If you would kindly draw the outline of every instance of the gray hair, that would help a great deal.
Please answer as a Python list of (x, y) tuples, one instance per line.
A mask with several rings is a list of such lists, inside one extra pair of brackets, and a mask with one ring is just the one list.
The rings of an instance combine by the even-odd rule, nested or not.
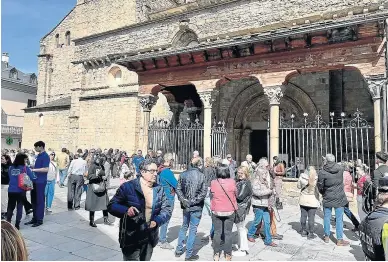
[(167, 162), (173, 160), (173, 154), (171, 153), (167, 153), (163, 156), (165, 157), (163, 158), (165, 162)]
[(334, 163), (335, 161), (335, 156), (332, 154), (328, 154), (325, 156), (325, 160), (329, 163)]
[(197, 157), (193, 159), (191, 163), (192, 167), (197, 168), (199, 168), (203, 166), (203, 159), (201, 157)]
[(264, 168), (262, 169), (266, 168), (266, 167), (268, 164), (268, 160), (265, 158), (261, 158), (257, 164), (257, 168)]

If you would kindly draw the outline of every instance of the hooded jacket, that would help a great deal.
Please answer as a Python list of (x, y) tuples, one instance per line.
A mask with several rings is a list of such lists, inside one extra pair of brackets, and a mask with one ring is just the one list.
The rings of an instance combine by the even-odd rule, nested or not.
[(330, 162), (324, 165), (322, 169), (319, 172), (317, 185), (320, 193), (322, 194), (323, 199), (322, 203), (324, 207), (333, 208), (344, 207), (348, 202), (345, 193), (344, 189), (343, 176), (343, 168), (339, 164)]

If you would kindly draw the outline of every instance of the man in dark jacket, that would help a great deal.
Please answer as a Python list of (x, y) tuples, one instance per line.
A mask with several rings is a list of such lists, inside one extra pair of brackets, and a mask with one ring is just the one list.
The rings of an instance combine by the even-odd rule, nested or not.
[(374, 196), (376, 196), (378, 188), (379, 183), (379, 179), (383, 178), (385, 173), (388, 173), (388, 154), (383, 152), (377, 152), (376, 155), (376, 163), (378, 167), (377, 167), (373, 173), (373, 177), (372, 177), (374, 192)]
[(120, 219), (119, 240), (120, 246), (122, 250), (124, 260), (150, 261), (152, 255), (153, 249), (157, 244), (159, 239), (159, 227), (171, 218), (172, 211), (169, 200), (167, 201), (165, 193), (162, 187), (156, 183), (157, 167), (155, 163), (150, 159), (142, 162), (139, 167), (141, 176), (136, 179), (130, 181), (122, 184), (108, 205), (108, 212)]
[(378, 183), (379, 192), (377, 198), (377, 208), (372, 212), (361, 222), (360, 229), (360, 238), (362, 246), (363, 251), (365, 255), (369, 260), (374, 261), (385, 261), (385, 255), (383, 247), (382, 231), (384, 225), (388, 220), (388, 176), (379, 179), (379, 185)]
[(140, 173), (140, 168), (139, 168), (141, 161), (142, 163), (145, 159), (142, 154), (142, 152), (143, 151), (139, 150), (137, 151), (137, 155), (133, 157), (132, 161), (135, 166), (136, 170), (137, 175), (138, 174)]
[(178, 243), (175, 253), (176, 257), (180, 257), (184, 253), (183, 248), (183, 242), (185, 241), (188, 228), (189, 232), (186, 245), (186, 261), (193, 261), (199, 259), (198, 255), (193, 255), (193, 249), (198, 226), (200, 222), (205, 199), (207, 192), (208, 186), (205, 180), (205, 175), (199, 170), (202, 170), (203, 162), (200, 157), (194, 157), (191, 162), (191, 167), (186, 171), (180, 175), (177, 188), (177, 195), (183, 210), (183, 224), (179, 232)]
[(343, 221), (344, 207), (348, 202), (344, 190), (343, 178), (343, 174), (344, 170), (340, 165), (335, 162), (335, 156), (331, 154), (327, 154), (324, 158), (324, 164), (322, 170), (319, 172), (317, 185), (319, 190), (323, 197), (324, 221), (324, 239), (325, 243), (329, 243), (330, 229), (330, 220), (333, 207), (335, 211), (336, 223), (336, 228), (337, 246), (344, 246), (349, 245), (348, 241), (343, 240)]

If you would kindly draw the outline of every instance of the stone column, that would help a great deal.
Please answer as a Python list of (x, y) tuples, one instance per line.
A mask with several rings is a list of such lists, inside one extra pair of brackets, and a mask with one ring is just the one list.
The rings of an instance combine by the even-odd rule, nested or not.
[(207, 157), (212, 157), (211, 154), (211, 148), (212, 144), (211, 139), (212, 117), (212, 106), (213, 100), (212, 95), (212, 91), (203, 91), (205, 92), (200, 92), (199, 95), (204, 107), (204, 148), (203, 158), (205, 159)]
[(273, 159), (274, 156), (278, 156), (279, 152), (279, 108), (280, 100), (283, 96), (281, 86), (270, 86), (272, 87), (268, 87), (264, 88), (264, 92), (268, 98), (269, 99), (270, 109), (270, 161), (272, 165)]
[(143, 153), (147, 152), (148, 146), (148, 129), (150, 121), (150, 115), (152, 107), (157, 103), (158, 97), (156, 96), (150, 95), (146, 95), (139, 98), (139, 101), (142, 107), (143, 111), (143, 132), (142, 149)]
[(234, 139), (235, 155), (235, 159), (238, 163), (239, 165), (242, 161), (241, 156), (241, 145), (242, 129), (234, 129), (233, 131), (234, 135)]
[(381, 120), (382, 106), (381, 108), (382, 93), (383, 87), (386, 83), (386, 79), (384, 75), (375, 75), (373, 76), (368, 76), (366, 79), (368, 84), (368, 88), (373, 100), (374, 106), (374, 132), (375, 148), (375, 152), (378, 152), (382, 150), (381, 129)]

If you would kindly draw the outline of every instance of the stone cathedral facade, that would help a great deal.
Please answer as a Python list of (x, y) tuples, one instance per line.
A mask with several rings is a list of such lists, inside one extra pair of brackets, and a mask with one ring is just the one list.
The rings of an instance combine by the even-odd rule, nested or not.
[(147, 148), (148, 126), (152, 119), (177, 120), (188, 100), (198, 109), (198, 117), (204, 127), (204, 156), (210, 156), (211, 130), (214, 121), (224, 121), (228, 134), (227, 147), (237, 160), (243, 160), (248, 152), (255, 151), (255, 157), (278, 155), (281, 142), (279, 131), (282, 120), (293, 116), (292, 121), (303, 123), (308, 117), (319, 115), (328, 124), (333, 118), (344, 117), (358, 111), (363, 112), (363, 120), (374, 126), (372, 152), (381, 150), (383, 143), (383, 92), (385, 85), (385, 21), (388, 16), (388, 0), (315, 0), (309, 1), (251, 0), (78, 0), (74, 7), (40, 42), (37, 107), (25, 109), (25, 115), (22, 147), (30, 148), (36, 140), (43, 140), (54, 150), (98, 147), (123, 149), (129, 152)]

